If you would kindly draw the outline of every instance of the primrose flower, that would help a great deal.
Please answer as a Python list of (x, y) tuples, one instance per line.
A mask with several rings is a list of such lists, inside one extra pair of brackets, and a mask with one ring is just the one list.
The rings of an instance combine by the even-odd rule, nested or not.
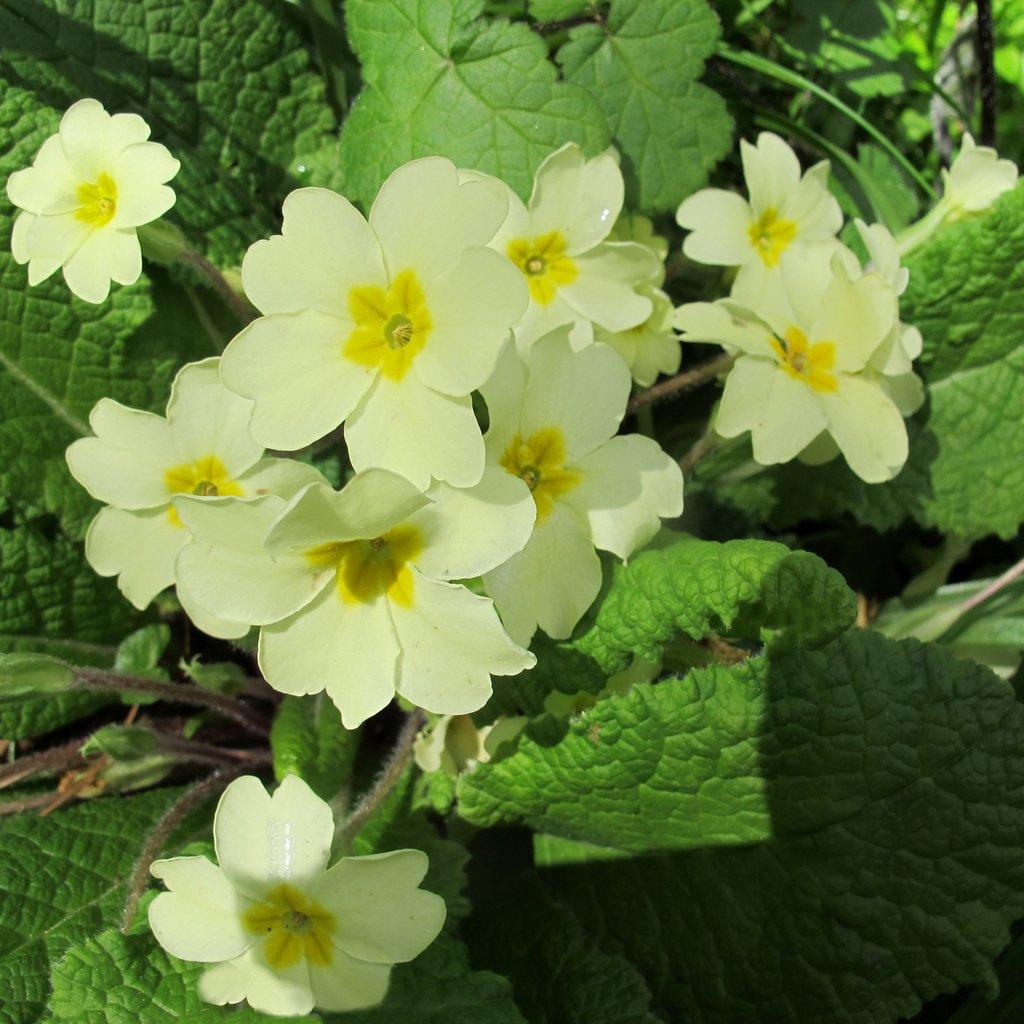
[[(608, 241), (626, 241), (635, 242), (648, 248), (659, 263), (663, 264), (668, 254), (668, 239), (655, 233), (653, 221), (645, 215), (623, 211), (616, 221), (608, 237)], [(656, 283), (661, 284), (664, 279), (664, 266), (659, 269)]]
[(487, 763), (505, 743), (511, 743), (526, 725), (527, 719), (521, 716), (501, 717), (489, 725), (477, 727), (470, 715), (442, 715), (422, 729), (414, 744), (415, 763), (426, 773), (441, 771), (452, 779), (464, 771), (472, 769), (476, 764)]
[(683, 252), (695, 262), (740, 268), (737, 283), (743, 281), (748, 290), (768, 287), (774, 273), (793, 255), (812, 247), (832, 244), (843, 223), (840, 207), (828, 189), (829, 161), (821, 161), (802, 174), (796, 154), (778, 135), (762, 131), (755, 146), (741, 139), (740, 147), (749, 200), (731, 191), (704, 188), (686, 199), (677, 210), (676, 221), (691, 232), (684, 241)]
[(258, 655), (265, 679), (280, 692), (300, 695), (325, 690), (340, 709), (345, 728), (354, 728), (387, 705), (397, 692), (429, 712), (463, 714), (480, 709), (491, 694), (491, 675), (513, 675), (535, 664), (535, 657), (509, 640), (490, 601), (453, 582), (482, 575), (521, 550), (530, 534), (535, 512), (528, 496), (501, 472), (488, 471), (474, 488), (458, 489), (436, 484), (428, 495), (390, 471), (375, 469), (359, 473), (338, 493), (321, 483), (306, 488), (287, 503), (273, 495), (253, 502), (175, 503), (196, 539), (178, 557), (177, 576), (199, 603), (226, 619), (262, 625)]
[(86, 302), (99, 303), (107, 299), (111, 280), (124, 285), (135, 283), (141, 273), (141, 251), (136, 229), (162, 216), (175, 202), (175, 193), (166, 184), (181, 167), (164, 146), (148, 141), (151, 129), (139, 115), (124, 113), (109, 115), (97, 100), (83, 98), (64, 113), (58, 132), (44, 142), (30, 167), (13, 173), (7, 181), (8, 198), (22, 210), (14, 224), (11, 245), (15, 262), (28, 265), (29, 285), (39, 284), (60, 268), (71, 291)]
[(529, 287), (529, 306), (514, 329), (519, 352), (526, 353), (536, 340), (561, 325), (571, 325), (574, 348), (582, 347), (593, 340), (593, 323), (617, 332), (644, 322), (653, 310), (650, 298), (637, 292), (637, 286), (657, 277), (661, 263), (650, 248), (633, 242), (606, 242), (623, 204), (624, 183), (619, 165), (610, 151), (588, 161), (576, 144), (569, 143), (552, 153), (537, 170), (528, 207), (509, 189), (509, 215), (490, 244), (516, 265)]
[(596, 546), (625, 560), (657, 532), (661, 518), (678, 516), (682, 510), (682, 476), (679, 467), (652, 439), (638, 435), (614, 436), (622, 420), (630, 391), (630, 375), (618, 354), (601, 343), (573, 352), (566, 327), (535, 344), (524, 367), (511, 348), (503, 357), (494, 376), (482, 390), (492, 420), (485, 440), (489, 465), (502, 469), (536, 505), (536, 525), (524, 549), (484, 575), (485, 590), (493, 599), (512, 638), (527, 644), (538, 626), (554, 638), (566, 638), (598, 594), (602, 573)]
[(241, 275), (247, 296), (264, 315), (248, 326), (227, 346), (222, 363), (223, 380), (231, 389), (255, 402), (251, 430), (261, 444), (284, 451), (302, 448), (345, 422), (345, 437), (354, 468), (382, 467), (395, 471), (425, 489), (433, 477), (461, 487), (476, 484), (484, 468), (483, 445), (469, 395), (491, 374), (500, 351), (527, 302), (526, 284), (507, 259), (484, 247), (508, 213), (507, 189), (494, 179), (462, 181), (453, 163), (433, 157), (414, 161), (396, 170), (383, 185), (366, 220), (345, 198), (323, 188), (302, 188), (284, 201), (282, 234), (254, 244), (245, 256)]
[(715, 420), (715, 431), (728, 438), (751, 431), (755, 461), (764, 464), (782, 463), (797, 457), (823, 434), (830, 435), (854, 472), (868, 483), (892, 479), (908, 458), (907, 432), (901, 412), (874, 374), (865, 371), (875, 353), (891, 336), (897, 322), (897, 302), (893, 288), (876, 272), (854, 278), (842, 257), (837, 255), (827, 267), (811, 255), (793, 259), (769, 296), (761, 295), (756, 309), (744, 304), (743, 289), (736, 288), (732, 299), (679, 307), (676, 323), (686, 341), (717, 341), (737, 353)]
[(160, 946), (179, 959), (211, 965), (200, 978), (199, 995), (216, 1006), (246, 1000), (255, 1011), (280, 1016), (302, 1016), (316, 1009), (339, 1012), (377, 1006), (386, 994), (392, 965), (412, 960), (436, 939), (447, 915), (443, 898), (419, 888), (428, 868), (428, 858), (422, 851), (407, 849), (367, 856), (344, 857), (328, 867), (335, 830), (331, 808), (295, 775), (287, 776), (271, 798), (257, 778), (247, 775), (229, 784), (220, 799), (213, 824), (217, 864), (202, 855), (156, 860), (149, 870), (168, 887), (149, 904), (149, 925)]
[[(222, 494), (246, 499), (270, 493), (288, 497), (322, 476), (312, 467), (287, 459), (263, 458), (263, 450), (246, 431), (252, 404), (227, 390), (220, 381), (216, 357), (183, 366), (173, 382), (166, 417), (127, 407), (111, 399), (100, 399), (89, 416), (94, 435), (71, 443), (65, 455), (72, 475), (93, 497), (107, 505), (95, 516), (86, 534), (85, 551), (89, 563), (100, 576), (117, 576), (119, 589), (136, 608), (144, 609), (160, 591), (173, 583), (176, 555), (191, 538), (171, 502), (176, 495), (189, 495), (188, 500), (201, 502)], [(183, 590), (178, 591), (183, 605), (202, 630), (226, 637), (242, 636), (249, 626), (237, 621), (221, 623)]]
[(619, 332), (609, 332), (597, 326), (593, 329), (595, 340), (606, 344), (616, 350), (626, 363), (635, 382), (643, 388), (653, 384), (660, 374), (673, 374), (680, 368), (681, 350), (679, 339), (673, 330), (674, 308), (670, 297), (658, 287), (646, 284), (638, 287), (638, 292), (649, 297), (652, 303), (652, 314), (642, 323)]

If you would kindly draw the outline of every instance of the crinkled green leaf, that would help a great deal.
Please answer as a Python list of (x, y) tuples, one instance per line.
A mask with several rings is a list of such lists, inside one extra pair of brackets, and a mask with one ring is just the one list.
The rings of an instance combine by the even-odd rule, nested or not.
[[(41, 525), (29, 523), (10, 530), (0, 528), (0, 651), (45, 653), (76, 664), (108, 666), (113, 660), (116, 642), (139, 617), (122, 599), (112, 581), (97, 577), (82, 559), (81, 546), (59, 534), (48, 537)], [(51, 731), (111, 701), (110, 695), (76, 693), (13, 698), (0, 706), (0, 738), (19, 739)]]
[(285, 696), (278, 708), (270, 734), (275, 776), (280, 782), (287, 774), (294, 774), (306, 781), (315, 792), (326, 800), (331, 800), (350, 779), (351, 768), (358, 748), (360, 734), (358, 730), (346, 730), (342, 724), (337, 707), (324, 693), (303, 697)]
[(173, 184), (178, 197), (172, 216), (217, 260), (238, 262), (247, 245), (274, 229), (276, 207), (293, 178), (296, 154), (318, 144), (333, 123), (315, 60), (291, 21), (288, 4), (229, 0), (135, 0), (131, 3), (106, 0), (6, 0), (0, 9), (0, 80), (32, 90), (49, 113), (28, 155), (55, 129), (63, 110), (85, 95), (101, 100), (111, 112), (131, 110), (145, 116), (155, 139), (168, 147), (183, 165)]
[[(774, 651), (738, 667), (697, 670), (689, 687), (664, 683), (595, 708), (559, 750), (523, 752), (489, 769), (491, 779), (520, 758), (519, 782), (491, 792), (488, 819), (527, 810), (530, 819), (546, 827), (580, 817), (563, 796), (574, 780), (588, 780), (574, 797), (600, 823), (605, 839), (636, 845), (641, 807), (649, 827), (702, 837), (703, 848), (659, 856), (599, 861), (543, 870), (539, 874), (551, 897), (576, 914), (583, 930), (632, 962), (651, 988), (653, 1009), (667, 1020), (715, 1023), (756, 1020), (802, 1024), (864, 1024), (912, 1016), (930, 997), (971, 983), (994, 989), (993, 959), (1008, 940), (1008, 925), (1024, 911), (1024, 711), (1006, 684), (981, 667), (953, 659), (941, 650), (857, 630), (820, 650)], [(640, 738), (656, 726), (640, 714), (676, 721), (661, 737), (661, 754)], [(520, 804), (528, 787), (544, 793), (549, 808)], [(629, 786), (631, 767), (646, 757), (652, 771)], [(483, 765), (472, 781), (473, 800), (484, 785)], [(670, 798), (679, 812), (665, 819)]]
[(631, 205), (650, 212), (674, 211), (680, 201), (706, 183), (708, 170), (731, 149), (732, 125), (724, 100), (697, 80), (720, 35), (720, 20), (704, 0), (614, 0), (603, 22), (575, 27), (557, 55), (567, 80), (587, 88), (600, 103), (610, 124), (614, 141), (621, 151)]
[(921, 328), (925, 347), (917, 365), (928, 391), (928, 402), (910, 423), (910, 461), (890, 484), (868, 486), (853, 475), (839, 459), (825, 467), (805, 467), (797, 463), (731, 479), (724, 463), (709, 459), (701, 474), (719, 499), (739, 508), (756, 509), (775, 526), (847, 513), (878, 529), (890, 529), (911, 516), (925, 526), (972, 539), (991, 533), (1009, 539), (1024, 519), (1024, 347), (1019, 342), (1024, 333), (1024, 190), (1023, 185), (1002, 199), (992, 213), (945, 228), (909, 259), (910, 285), (901, 303), (901, 318)]
[(338, 174), (330, 178), (345, 195), (368, 206), (386, 176), (399, 165), (416, 157), (440, 153), (462, 166), (496, 174), (523, 196), (529, 194), (534, 170), (547, 155), (565, 142), (576, 141), (593, 153), (608, 144), (607, 122), (596, 100), (580, 86), (559, 81), (542, 39), (525, 24), (478, 18), (484, 0), (349, 0), (345, 7), (349, 39), (360, 60), (365, 84), (343, 127)]
[(134, 867), (143, 837), (178, 794), (175, 790), (161, 790), (129, 798), (106, 798), (80, 803), (45, 818), (27, 814), (0, 818), (0, 991), (0, 1024), (33, 1024), (39, 1019), (49, 995), (49, 965), (71, 945), (118, 921), (124, 898), (123, 886)]

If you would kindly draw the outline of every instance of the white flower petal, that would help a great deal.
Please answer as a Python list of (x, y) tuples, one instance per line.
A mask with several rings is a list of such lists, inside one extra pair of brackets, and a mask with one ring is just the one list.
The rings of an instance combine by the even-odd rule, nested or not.
[(484, 464), (484, 445), (469, 396), (455, 397), (444, 395), (424, 385), (414, 372), (409, 372), (399, 382), (381, 376), (346, 421), (345, 436), (353, 466), (359, 471), (378, 466), (402, 475), (423, 491), (433, 477), (456, 486), (471, 486), (480, 480)]
[(644, 322), (653, 310), (651, 299), (637, 291), (638, 287), (653, 277), (660, 265), (649, 249), (634, 242), (606, 242), (585, 255), (576, 257), (578, 276), (573, 282), (559, 290), (571, 307), (585, 317), (609, 330), (621, 330)]
[(764, 465), (786, 462), (796, 457), (829, 423), (819, 404), (823, 393), (812, 392), (810, 387), (777, 369), (772, 376), (771, 387), (766, 403), (761, 407), (759, 421), (751, 428), (754, 460)]
[[(109, 295), (111, 281), (115, 273), (131, 284), (139, 275), (131, 276), (136, 265), (131, 245), (118, 245), (117, 232), (108, 229), (92, 231), (69, 257), (65, 259), (63, 266), (63, 276), (68, 287), (79, 299), (95, 304), (103, 303)], [(137, 239), (133, 239), (140, 255), (137, 264), (138, 272), (141, 273), (141, 252)]]
[(906, 418), (913, 415), (924, 404), (926, 392), (922, 381), (915, 373), (911, 372), (899, 376), (879, 378), (878, 383), (900, 411), (901, 415)]
[(703, 189), (684, 200), (676, 214), (677, 224), (691, 232), (684, 240), (683, 251), (691, 259), (699, 263), (727, 266), (739, 266), (752, 259), (756, 254), (750, 241), (749, 230), (754, 219), (747, 201), (735, 193), (719, 189)]
[(383, 964), (403, 963), (412, 960), (431, 944), (440, 932), (446, 916), (445, 902), (440, 896), (418, 889), (428, 868), (428, 858), (422, 851), (408, 849), (361, 857), (344, 857), (318, 880), (312, 892), (313, 898), (333, 914), (337, 922), (334, 940), (345, 952), (364, 961)]
[(479, 576), (499, 565), (525, 546), (533, 530), (536, 508), (528, 487), (522, 480), (497, 467), (487, 467), (480, 482), (471, 488), (457, 489), (440, 483), (430, 491), (434, 500), (408, 520), (421, 530), (425, 548), (412, 560), (420, 571), (435, 579), (446, 580), (469, 579)]
[(386, 285), (386, 277), (380, 245), (363, 216), (342, 196), (324, 188), (303, 188), (288, 194), (283, 205), (282, 234), (254, 243), (247, 252), (242, 267), (243, 287), (249, 299), (264, 314), (315, 310), (338, 317), (350, 324), (347, 300), (349, 289), (359, 285)]
[(399, 693), (424, 710), (445, 714), (467, 714), (482, 707), (492, 692), (491, 675), (514, 675), (535, 664), (535, 657), (512, 641), (502, 627), (491, 601), (472, 593), (463, 586), (431, 580), (414, 569), (414, 593), (411, 607), (405, 608), (392, 601), (390, 611), (401, 649), (397, 687)]
[(741, 356), (729, 372), (714, 423), (715, 430), (723, 437), (731, 438), (753, 429), (762, 419), (767, 406), (776, 375), (781, 372), (772, 361), (751, 356)]
[(479, 388), (494, 370), (499, 354), (509, 338), (512, 326), (527, 308), (529, 293), (523, 275), (503, 256), (488, 248), (474, 248), (466, 251), (454, 266), (436, 278), (427, 290), (427, 304), (434, 324), (424, 349), (416, 357), (411, 369), (426, 385), (449, 395), (465, 395)]
[(488, 431), (484, 438), (488, 461), (497, 462), (521, 429), (521, 410), (527, 382), (527, 370), (513, 343), (506, 345), (491, 376), (480, 389), (487, 406), (489, 421)]
[(332, 1012), (343, 1012), (375, 1007), (383, 1001), (388, 989), (391, 970), (390, 965), (371, 963), (350, 956), (342, 950), (336, 947), (333, 952), (332, 962), (328, 966), (310, 965), (309, 975), (317, 1008)]
[(740, 147), (745, 179), (750, 197), (750, 205), (756, 218), (769, 209), (781, 212), (788, 196), (798, 185), (800, 178), (800, 165), (794, 151), (778, 136), (770, 132), (761, 132), (758, 137), (756, 147), (741, 139)]
[[(516, 347), (523, 360), (527, 359), (530, 350), (537, 341), (555, 331), (567, 326), (574, 329), (581, 324), (585, 331), (590, 323), (568, 303), (560, 290), (551, 302), (545, 306), (532, 300), (514, 329)], [(573, 347), (584, 347), (580, 344)]]
[(151, 874), (164, 882), (169, 891), (160, 893), (149, 906), (148, 916), (150, 927), (159, 944), (173, 956), (193, 962), (213, 963), (232, 959), (242, 954), (253, 942), (253, 937), (247, 934), (242, 924), (243, 902), (222, 870), (205, 857), (194, 856), (157, 860), (150, 867)]
[(95, 405), (90, 415), (90, 425), (96, 436), (79, 439), (69, 446), (66, 457), (72, 475), (96, 500), (127, 509), (142, 509), (166, 506), (171, 494), (165, 480), (166, 470), (178, 462), (170, 426), (163, 417), (128, 407), (105, 397)]
[(313, 1010), (315, 1004), (306, 959), (301, 959), (292, 966), (283, 970), (269, 967), (257, 949), (251, 948), (238, 958), (218, 964), (206, 970), (199, 980), (198, 991), (203, 1001), (218, 1005), (247, 1001), (254, 1011), (277, 1016), (304, 1016)]
[(677, 308), (674, 321), (676, 328), (681, 331), (683, 342), (703, 343), (716, 342), (729, 349), (756, 356), (769, 356), (773, 351), (771, 343), (772, 331), (749, 311), (726, 300), (712, 303), (702, 302), (685, 304)]
[(540, 166), (536, 174), (530, 204), (530, 235), (535, 236), (558, 230), (566, 240), (568, 255), (573, 256), (588, 251), (604, 240), (611, 230), (621, 210), (624, 196), (624, 184), (620, 167), (610, 151), (588, 160), (575, 143), (568, 143), (548, 156)]
[(325, 690), (340, 710), (344, 727), (354, 729), (393, 700), (399, 647), (388, 612), (386, 598), (380, 597), (371, 602), (350, 604), (343, 601), (334, 586), (325, 589), (314, 602), (288, 619), (262, 629), (259, 644), (259, 664), (268, 683), (281, 692), (299, 695)]
[(679, 465), (650, 438), (639, 435), (613, 437), (577, 464), (584, 478), (579, 486), (564, 497), (588, 523), (591, 539), (597, 547), (611, 552), (625, 560), (654, 536), (660, 527), (662, 518), (672, 518), (681, 514), (683, 506), (683, 478)]
[(266, 457), (261, 459), (237, 478), (237, 482), (243, 490), (243, 497), (258, 497), (268, 494), (274, 494), (288, 501), (306, 487), (312, 484), (326, 484), (324, 477), (314, 466), (289, 458)]
[(449, 160), (439, 157), (426, 157), (406, 163), (393, 172), (383, 184), (370, 211), (369, 222), (380, 242), (390, 276), (394, 277), (403, 270), (413, 270), (425, 288), (440, 274), (455, 265), (468, 247), (488, 245), (509, 212), (507, 188), (490, 178), (460, 181), (459, 172)]
[(176, 588), (176, 594), (183, 610), (196, 628), (210, 636), (220, 639), (231, 640), (241, 639), (247, 635), (251, 628), (250, 624), (232, 621), (218, 617), (200, 605), (179, 581)]
[(246, 896), (258, 900), (277, 884), (285, 881), (307, 888), (327, 866), (334, 835), (334, 819), (329, 805), (315, 794), (309, 786), (295, 775), (287, 775), (271, 797), (257, 777), (244, 776), (233, 781), (222, 794), (215, 815), (213, 829), (217, 857), (221, 868), (233, 886)]
[(175, 508), (195, 539), (181, 551), (175, 568), (179, 581), (200, 606), (229, 621), (262, 624), (280, 621), (309, 603), (333, 579), (333, 572), (320, 569), (300, 553), (284, 552), (273, 559), (264, 548), (264, 540), (286, 503), (274, 494), (250, 500), (224, 497), (205, 498), (188, 496), (175, 499)]
[(809, 333), (811, 342), (826, 340), (835, 343), (835, 368), (841, 372), (853, 372), (861, 370), (897, 324), (898, 307), (895, 293), (878, 274), (868, 273), (853, 282), (837, 262), (833, 265), (836, 272), (822, 299)]
[(30, 167), (12, 173), (7, 180), (7, 195), (15, 206), (35, 214), (53, 214), (73, 212), (80, 205), (76, 190), (80, 182), (64, 156), (59, 136), (55, 134), (44, 142)]
[(975, 213), (984, 211), (992, 205), (1000, 195), (1014, 187), (1017, 181), (1018, 169), (1012, 161), (998, 158), (997, 152), (990, 147), (976, 146), (970, 133), (965, 133), (960, 151), (948, 171), (943, 172), (944, 191), (942, 200), (953, 208), (954, 214), (964, 212)]
[(486, 591), (494, 600), (507, 630), (516, 641), (526, 645), (539, 625), (551, 638), (562, 639), (568, 637), (579, 620), (594, 601), (600, 589), (602, 576), (600, 561), (588, 536), (586, 525), (572, 508), (563, 502), (557, 502), (552, 512), (538, 525), (524, 550), (484, 577)]
[(179, 463), (191, 463), (213, 454), (222, 462), (229, 476), (234, 478), (253, 466), (263, 453), (263, 448), (249, 436), (248, 425), (253, 406), (251, 402), (226, 388), (219, 376), (219, 359), (214, 357), (185, 365), (175, 377), (167, 407), (167, 419), (173, 435)]
[(788, 196), (779, 212), (781, 217), (795, 222), (797, 226), (797, 240), (810, 244), (828, 241), (842, 229), (843, 215), (838, 202), (828, 188), (830, 169), (829, 161), (824, 160), (807, 170)]
[(102, 173), (108, 170), (108, 134), (111, 118), (99, 101), (92, 99), (82, 99), (71, 106), (62, 117), (59, 132), (61, 144), (64, 154), (76, 174), (88, 181), (94, 180)]
[(616, 433), (624, 415), (631, 387), (629, 371), (617, 353), (605, 345), (593, 345), (575, 353), (563, 338), (549, 336), (536, 344), (531, 352), (529, 375), (521, 419), (522, 435), (524, 439), (545, 428), (558, 426), (564, 438), (568, 462), (573, 462), (583, 457)]
[(342, 345), (351, 330), (352, 324), (310, 309), (299, 313), (267, 316), (254, 321), (230, 342), (221, 359), (221, 374), (225, 384), (236, 393), (255, 401), (250, 427), (253, 437), (263, 446), (280, 450), (299, 450), (335, 429), (352, 411), (372, 384), (376, 371), (342, 356)]
[(31, 259), (54, 260), (62, 265), (73, 256), (82, 246), (92, 231), (88, 224), (80, 220), (72, 213), (36, 216), (28, 226), (25, 242)]
[(108, 507), (101, 509), (90, 525), (85, 542), (86, 557), (93, 569), (101, 576), (118, 576), (118, 588), (134, 606), (141, 610), (148, 606), (155, 596), (174, 582), (175, 560), (189, 538), (188, 532), (172, 521), (169, 508), (141, 511), (128, 511)]

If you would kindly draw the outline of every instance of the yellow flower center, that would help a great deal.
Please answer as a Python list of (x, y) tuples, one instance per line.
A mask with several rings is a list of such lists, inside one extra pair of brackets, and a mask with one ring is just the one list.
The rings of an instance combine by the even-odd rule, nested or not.
[(272, 969), (281, 970), (295, 965), (304, 957), (312, 964), (325, 967), (331, 963), (333, 955), (331, 935), (335, 925), (334, 917), (322, 907), (295, 887), (283, 882), (269, 891), (265, 901), (251, 905), (243, 914), (243, 925), (251, 933), (263, 936), (262, 951), (265, 960)]
[(433, 326), (423, 289), (414, 271), (406, 270), (397, 275), (386, 290), (378, 285), (356, 286), (348, 294), (348, 308), (357, 326), (343, 343), (343, 355), (360, 364), (377, 369), (390, 380), (399, 381), (404, 377), (417, 353), (424, 347)]
[(516, 239), (509, 242), (506, 249), (508, 258), (521, 270), (527, 280), (532, 299), (540, 305), (548, 305), (554, 300), (558, 288), (572, 283), (578, 275), (577, 263), (565, 254), (567, 246), (564, 236), (559, 231), (552, 231), (532, 239)]
[(416, 527), (403, 524), (374, 539), (321, 544), (307, 551), (306, 558), (320, 572), (333, 569), (337, 570), (336, 583), (339, 596), (347, 604), (368, 603), (374, 601), (382, 594), (403, 608), (412, 608), (414, 595), (414, 576), (408, 563), (423, 549), (423, 537)]
[(76, 191), (80, 206), (75, 212), (76, 218), (96, 228), (106, 225), (115, 215), (117, 200), (117, 185), (107, 173), (101, 173), (95, 182), (82, 183)]
[(748, 226), (748, 233), (751, 243), (767, 267), (776, 267), (782, 254), (796, 238), (797, 224), (793, 221), (779, 218), (775, 207), (769, 207), (754, 221)]
[(553, 511), (556, 500), (577, 486), (582, 478), (581, 473), (565, 468), (566, 458), (564, 436), (558, 427), (546, 427), (524, 439), (518, 434), (512, 441), (499, 462), (506, 471), (523, 479), (531, 491), (536, 505), (538, 523)]
[(784, 371), (794, 378), (807, 384), (816, 391), (833, 392), (837, 390), (839, 380), (832, 371), (835, 364), (836, 345), (829, 341), (809, 342), (805, 333), (799, 327), (791, 326), (785, 331), (782, 342), (773, 336), (772, 346)]
[[(207, 455), (190, 464), (182, 464), (166, 470), (164, 475), (165, 485), (171, 494), (191, 494), (207, 496), (240, 496), (244, 493), (241, 485), (230, 476), (225, 466), (216, 455)], [(176, 510), (172, 505), (168, 510), (168, 518), (174, 526), (183, 526)]]

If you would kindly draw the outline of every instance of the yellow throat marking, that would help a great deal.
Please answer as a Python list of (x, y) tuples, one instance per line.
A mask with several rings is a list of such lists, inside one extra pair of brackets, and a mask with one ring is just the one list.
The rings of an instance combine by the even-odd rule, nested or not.
[(500, 460), (500, 465), (508, 472), (523, 479), (531, 491), (536, 505), (538, 522), (547, 517), (553, 510), (556, 500), (577, 486), (583, 477), (579, 472), (566, 468), (566, 448), (563, 434), (558, 427), (545, 427), (524, 440), (519, 434), (515, 436)]
[(243, 914), (243, 925), (250, 933), (263, 936), (262, 953), (268, 965), (277, 970), (289, 968), (304, 958), (314, 965), (326, 966), (331, 963), (333, 955), (331, 935), (335, 925), (334, 917), (318, 904), (292, 885), (281, 883), (268, 892), (265, 901), (251, 905)]
[(567, 244), (563, 235), (556, 230), (531, 239), (521, 238), (510, 241), (506, 248), (507, 256), (523, 273), (527, 280), (532, 300), (541, 305), (549, 305), (554, 299), (558, 288), (572, 283), (578, 277), (578, 267), (573, 259), (565, 255)]
[[(171, 494), (190, 494), (208, 496), (242, 496), (244, 492), (240, 484), (230, 476), (227, 469), (216, 455), (207, 455), (190, 464), (182, 464), (166, 470), (164, 476), (165, 485)], [(171, 506), (168, 510), (168, 517), (174, 526), (183, 526), (176, 510)]]
[(766, 266), (774, 267), (778, 264), (782, 254), (796, 238), (797, 224), (793, 221), (779, 218), (775, 207), (769, 207), (754, 221), (748, 227), (748, 235), (751, 243)]
[(77, 195), (80, 205), (75, 212), (75, 217), (95, 228), (101, 227), (109, 223), (116, 213), (118, 193), (116, 183), (107, 173), (101, 173), (95, 181), (83, 183), (78, 186)]
[(374, 285), (358, 286), (351, 289), (348, 296), (348, 309), (357, 326), (344, 341), (342, 351), (344, 356), (362, 365), (377, 369), (387, 378), (397, 382), (404, 377), (418, 352), (425, 346), (433, 326), (424, 291), (414, 271), (404, 270), (395, 277), (387, 289)]
[(370, 603), (383, 594), (391, 601), (403, 608), (412, 608), (414, 600), (414, 576), (408, 563), (423, 549), (423, 537), (415, 526), (402, 524), (373, 539), (341, 542), (331, 542), (319, 545), (305, 552), (307, 560), (320, 571), (337, 569), (336, 584), (339, 596), (345, 604)]
[(838, 387), (838, 379), (833, 371), (836, 357), (836, 345), (830, 341), (809, 342), (805, 333), (799, 327), (791, 326), (784, 333), (782, 341), (773, 336), (771, 344), (780, 362), (781, 367), (788, 375), (808, 385), (814, 390), (822, 392), (835, 392)]

